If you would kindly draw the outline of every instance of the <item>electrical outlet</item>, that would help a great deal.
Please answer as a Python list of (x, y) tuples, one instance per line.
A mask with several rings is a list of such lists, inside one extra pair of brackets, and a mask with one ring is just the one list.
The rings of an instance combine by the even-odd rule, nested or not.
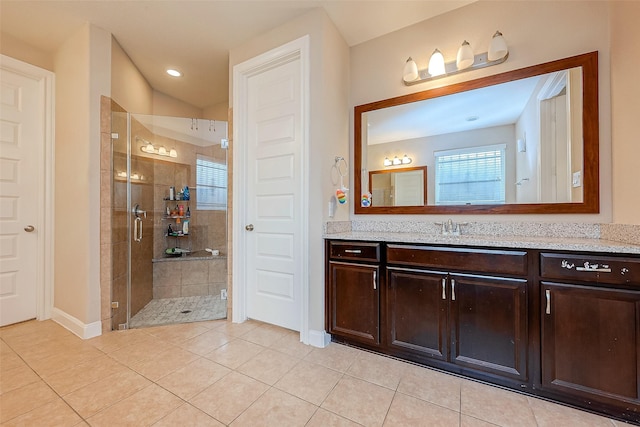
[(576, 171), (578, 172), (573, 173), (572, 178), (572, 187), (576, 188), (581, 186), (581, 171)]
[(227, 298), (227, 291), (226, 289), (222, 289), (221, 292), (221, 298), (222, 300), (226, 300)]

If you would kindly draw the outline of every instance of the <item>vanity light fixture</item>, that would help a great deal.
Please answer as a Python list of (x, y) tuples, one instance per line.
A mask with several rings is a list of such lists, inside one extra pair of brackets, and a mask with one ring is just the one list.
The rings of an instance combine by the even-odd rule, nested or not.
[(435, 49), (429, 60), (428, 68), (425, 70), (420, 70), (414, 60), (410, 56), (406, 61), (403, 72), (403, 83), (408, 86), (443, 77), (454, 75), (463, 72), (487, 67), (499, 64), (505, 62), (508, 57), (508, 47), (505, 39), (500, 31), (496, 31), (491, 40), (488, 52), (486, 52), (475, 55), (468, 41), (464, 40), (457, 53), (456, 60), (449, 62), (445, 62), (444, 57), (438, 49)]
[(412, 163), (412, 158), (409, 157), (405, 154), (402, 158), (398, 158), (398, 156), (394, 156), (393, 160), (388, 158), (389, 157), (385, 157), (383, 161), (383, 165), (386, 167), (393, 166), (406, 165)]

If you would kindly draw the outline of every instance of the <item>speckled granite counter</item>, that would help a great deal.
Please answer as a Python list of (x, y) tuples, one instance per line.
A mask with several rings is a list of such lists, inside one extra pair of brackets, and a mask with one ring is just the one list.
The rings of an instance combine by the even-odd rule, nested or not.
[(579, 223), (507, 222), (461, 222), (462, 236), (442, 236), (440, 223), (431, 221), (410, 221), (354, 220), (352, 221), (329, 221), (324, 224), (323, 237), (329, 239), (431, 244), (465, 246), (475, 246), (549, 250), (594, 252), (626, 254), (640, 254), (640, 225)]
[(556, 237), (497, 236), (472, 235), (452, 236), (445, 236), (437, 234), (389, 232), (373, 232), (352, 231), (336, 233), (324, 233), (324, 239), (374, 241), (398, 243), (444, 244), (444, 245), (498, 247), (529, 249), (578, 251), (629, 254), (640, 254), (640, 245), (619, 242), (600, 239)]

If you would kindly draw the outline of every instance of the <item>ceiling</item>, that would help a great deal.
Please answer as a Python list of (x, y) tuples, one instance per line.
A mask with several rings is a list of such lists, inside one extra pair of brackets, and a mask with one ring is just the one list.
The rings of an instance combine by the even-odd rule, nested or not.
[[(168, 1), (108, 0), (58, 1), (0, 0), (0, 31), (46, 52), (53, 53), (87, 21), (106, 30), (112, 34), (154, 89), (200, 108), (226, 102), (228, 98), (228, 54), (231, 49), (269, 30), (319, 7), (323, 8), (335, 24), (349, 46), (355, 45), (471, 3), (476, 0), (286, 0), (282, 1), (260, 0), (176, 0)], [(184, 73), (180, 80), (167, 76), (164, 70), (173, 66)]]

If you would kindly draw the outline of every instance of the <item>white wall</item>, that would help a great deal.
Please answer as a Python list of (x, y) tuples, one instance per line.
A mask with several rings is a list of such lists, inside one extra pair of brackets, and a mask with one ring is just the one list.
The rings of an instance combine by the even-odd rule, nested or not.
[(639, 63), (637, 54), (640, 43), (640, 2), (626, 1), (611, 2), (612, 75), (611, 82), (612, 101), (613, 153), (613, 195), (614, 201), (613, 222), (625, 224), (640, 224), (640, 188), (638, 184), (638, 159), (640, 159), (640, 144), (638, 134), (638, 116), (640, 112), (640, 85), (638, 79), (638, 67)]
[(86, 24), (66, 41), (55, 55), (54, 66), (56, 77), (56, 118), (55, 173), (54, 307), (73, 317), (86, 325), (100, 320), (100, 129), (100, 95), (110, 94), (111, 42), (110, 34), (96, 27)]
[[(324, 278), (322, 229), (323, 221), (328, 220), (327, 203), (334, 195), (336, 189), (330, 178), (335, 156), (344, 156), (349, 162), (348, 149), (348, 64), (349, 52), (346, 44), (331, 21), (322, 9), (316, 9), (308, 13), (231, 50), (229, 64), (231, 77), (235, 65), (288, 42), (308, 34), (310, 35), (310, 145), (309, 186), (307, 190), (309, 195), (309, 244), (308, 251), (310, 263), (309, 268), (310, 296), (310, 328), (314, 330), (324, 330)], [(348, 208), (342, 205), (336, 214), (336, 219), (348, 219)], [(231, 81), (229, 99), (233, 99), (233, 85)]]
[[(592, 51), (599, 51), (600, 112), (600, 185), (601, 213), (581, 215), (547, 215), (534, 217), (525, 215), (494, 216), (486, 215), (466, 216), (456, 220), (490, 221), (501, 220), (528, 220), (552, 222), (610, 222), (612, 217), (611, 180), (611, 102), (609, 89), (610, 65), (609, 2), (563, 1), (542, 2), (538, 1), (481, 1), (353, 47), (351, 51), (351, 106), (353, 106), (442, 86)], [(401, 79), (402, 67), (409, 56), (413, 57), (421, 68), (425, 68), (430, 54), (437, 46), (448, 61), (453, 60), (462, 41), (467, 39), (476, 53), (486, 52), (491, 36), (497, 29), (502, 30), (510, 49), (509, 59), (503, 64), (409, 87), (403, 85)], [(359, 219), (407, 220), (408, 216), (352, 216)], [(441, 217), (428, 215), (410, 218), (425, 221), (440, 221)]]

